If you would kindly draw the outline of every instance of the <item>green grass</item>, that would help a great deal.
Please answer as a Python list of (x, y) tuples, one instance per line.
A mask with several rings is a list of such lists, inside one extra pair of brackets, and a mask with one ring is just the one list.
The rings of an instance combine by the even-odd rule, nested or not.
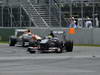
[(3, 43), (4, 44), (5, 42), (5, 44), (10, 42), (6, 41), (0, 41), (1, 45)]

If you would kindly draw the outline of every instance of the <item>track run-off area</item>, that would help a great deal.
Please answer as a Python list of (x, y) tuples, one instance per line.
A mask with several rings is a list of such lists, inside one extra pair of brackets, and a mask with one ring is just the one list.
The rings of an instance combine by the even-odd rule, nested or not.
[(27, 52), (27, 47), (21, 47), (17, 46), (13, 47), (9, 47), (9, 45), (7, 44), (0, 44), (0, 75), (100, 75), (100, 47), (82, 46), (74, 46), (73, 52), (68, 52), (60, 53), (56, 54), (58, 53), (39, 53), (31, 54)]

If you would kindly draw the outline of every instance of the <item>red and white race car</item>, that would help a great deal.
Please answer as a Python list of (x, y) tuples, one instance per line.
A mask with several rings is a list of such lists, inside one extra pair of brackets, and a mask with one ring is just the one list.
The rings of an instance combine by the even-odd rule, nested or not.
[(16, 44), (19, 45), (23, 46), (23, 47), (27, 45), (28, 46), (30, 46), (31, 45), (33, 41), (40, 40), (41, 40), (41, 37), (35, 34), (30, 33), (26, 33), (27, 31), (27, 29), (16, 29), (15, 31), (15, 35), (14, 36), (10, 36), (9, 41), (9, 46), (15, 46)]

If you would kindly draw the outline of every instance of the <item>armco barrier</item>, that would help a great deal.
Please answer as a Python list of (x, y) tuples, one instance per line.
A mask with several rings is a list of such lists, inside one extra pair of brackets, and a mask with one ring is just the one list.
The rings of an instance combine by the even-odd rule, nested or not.
[[(89, 28), (76, 29), (76, 34), (75, 34), (72, 35), (68, 34), (68, 30), (70, 29), (62, 28), (30, 28), (34, 34), (37, 34), (43, 37), (47, 35), (47, 33), (48, 35), (51, 30), (57, 31), (61, 31), (65, 30), (66, 32), (65, 33), (66, 39), (72, 39), (73, 40), (75, 44), (95, 44), (100, 45), (100, 28), (96, 28), (88, 29)], [(15, 29), (17, 28), (0, 28), (0, 41), (8, 41), (9, 37), (9, 36), (14, 35)]]
[(94, 45), (95, 44), (99, 44), (100, 46), (100, 28), (97, 28), (93, 30), (93, 34), (91, 35), (94, 37), (92, 37)]
[(49, 29), (45, 28), (38, 28), (40, 29), (36, 28), (32, 28), (32, 32), (41, 36), (45, 36), (52, 30), (57, 31), (61, 31), (66, 30), (65, 35), (66, 33), (66, 39), (70, 39), (74, 41), (75, 44), (95, 44), (100, 45), (100, 28), (94, 28), (90, 29), (86, 28), (76, 29), (76, 34), (70, 35), (69, 33), (68, 35), (68, 30), (70, 29), (62, 28), (47, 28)]

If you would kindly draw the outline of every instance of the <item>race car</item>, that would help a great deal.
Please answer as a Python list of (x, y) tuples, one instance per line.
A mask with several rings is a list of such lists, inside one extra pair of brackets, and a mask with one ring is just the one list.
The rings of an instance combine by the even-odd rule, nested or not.
[[(73, 41), (69, 40), (65, 40), (63, 34), (65, 33), (61, 32), (57, 32), (59, 31), (56, 32), (52, 32), (55, 34), (50, 35), (47, 37), (43, 39), (37, 43), (37, 41), (33, 43), (35, 44), (32, 46), (31, 44), (31, 47), (28, 47), (27, 51), (31, 53), (34, 53), (38, 51), (39, 53), (50, 52), (61, 53), (65, 51), (68, 52), (72, 52), (73, 48)], [(50, 32), (50, 34), (51, 34), (51, 33)], [(54, 35), (55, 35), (55, 36), (54, 37)], [(60, 36), (60, 37), (59, 38), (59, 36)], [(62, 39), (63, 39), (63, 40), (62, 41)]]
[(9, 46), (15, 46), (16, 44), (19, 45), (24, 46), (22, 47), (29, 46), (30, 46), (34, 40), (40, 40), (42, 38), (39, 36), (31, 33), (30, 30), (26, 29), (16, 29), (15, 31), (15, 35), (14, 36), (10, 36), (9, 41)]

